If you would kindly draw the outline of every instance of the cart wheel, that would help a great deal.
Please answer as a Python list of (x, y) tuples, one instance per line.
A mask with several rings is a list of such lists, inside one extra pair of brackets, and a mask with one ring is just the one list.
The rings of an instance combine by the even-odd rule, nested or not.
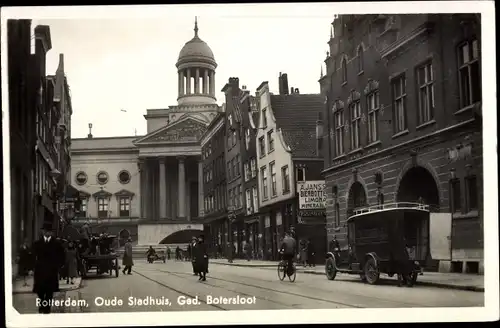
[(286, 275), (286, 263), (285, 263), (282, 261), (280, 261), (278, 265), (278, 276), (281, 281), (283, 281)]
[(334, 280), (336, 276), (337, 272), (335, 260), (333, 257), (331, 257), (326, 260), (325, 269), (326, 275), (329, 281), (330, 280)]
[(377, 284), (379, 280), (380, 274), (379, 270), (376, 263), (374, 259), (370, 257), (367, 261), (364, 268), (364, 273), (367, 284), (368, 283), (372, 285)]

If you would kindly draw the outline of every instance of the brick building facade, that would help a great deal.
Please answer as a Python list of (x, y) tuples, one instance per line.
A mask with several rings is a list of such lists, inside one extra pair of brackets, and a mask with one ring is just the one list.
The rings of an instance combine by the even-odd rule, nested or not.
[(329, 241), (336, 235), (342, 246), (346, 246), (344, 222), (355, 207), (367, 205), (401, 202), (424, 202), (432, 206), (434, 211), (452, 213), (452, 225), (443, 230), (430, 232), (449, 241), (447, 255), (428, 260), (442, 271), (483, 272), (483, 195), (480, 56), (480, 15), (341, 15), (332, 22), (334, 29), (330, 42), (330, 53), (326, 61), (326, 74), (320, 78), (321, 91), (326, 97), (327, 106), (324, 113), (325, 143), (325, 175), (328, 194), (327, 216)]

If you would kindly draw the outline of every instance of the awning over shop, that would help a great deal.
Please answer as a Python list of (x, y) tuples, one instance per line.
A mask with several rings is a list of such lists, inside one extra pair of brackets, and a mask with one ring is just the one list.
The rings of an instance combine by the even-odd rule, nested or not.
[(81, 192), (71, 185), (68, 185), (66, 189), (65, 198), (67, 202), (74, 201), (79, 198), (79, 193)]

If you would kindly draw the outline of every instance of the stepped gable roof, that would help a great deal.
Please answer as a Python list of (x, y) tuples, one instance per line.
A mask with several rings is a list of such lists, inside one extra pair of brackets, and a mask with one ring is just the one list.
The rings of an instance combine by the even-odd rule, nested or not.
[(271, 95), (271, 104), (272, 110), (276, 119), (277, 127), (281, 129), (284, 140), (292, 151), (292, 157), (299, 158), (303, 158), (318, 157), (316, 141), (316, 126), (318, 118), (324, 107), (324, 97), (319, 94), (292, 94), (290, 95)]

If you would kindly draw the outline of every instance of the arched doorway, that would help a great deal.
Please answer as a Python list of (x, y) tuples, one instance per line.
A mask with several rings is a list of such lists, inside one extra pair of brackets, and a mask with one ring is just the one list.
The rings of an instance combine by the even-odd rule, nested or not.
[(119, 243), (120, 247), (124, 245), (127, 241), (130, 236), (130, 231), (129, 231), (126, 229), (122, 229), (119, 233)]
[(358, 181), (356, 181), (351, 185), (348, 196), (347, 207), (347, 215), (348, 217), (352, 215), (354, 210), (354, 209), (368, 205), (367, 204), (367, 199), (365, 190), (362, 184)]
[(434, 208), (439, 208), (439, 190), (436, 181), (430, 172), (426, 169), (420, 166), (416, 166), (408, 170), (403, 176), (400, 181), (396, 197), (397, 202), (416, 202), (430, 205)]
[[(173, 233), (169, 235), (159, 242), (159, 244), (187, 244), (191, 242), (193, 236), (194, 237), (199, 237), (203, 232), (202, 230), (192, 229), (188, 229), (184, 230), (181, 230)], [(206, 240), (207, 236), (205, 236)]]

